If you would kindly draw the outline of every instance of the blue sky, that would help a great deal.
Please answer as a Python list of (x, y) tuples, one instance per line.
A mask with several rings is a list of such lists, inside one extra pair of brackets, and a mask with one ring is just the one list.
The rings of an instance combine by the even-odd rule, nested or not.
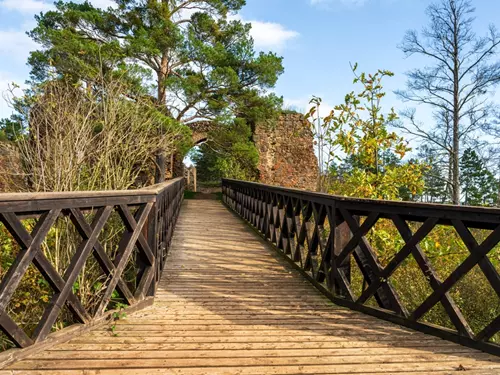
[[(286, 104), (302, 110), (308, 109), (308, 101), (314, 95), (322, 97), (325, 103), (324, 111), (341, 101), (345, 94), (353, 89), (349, 62), (358, 62), (360, 70), (370, 72), (380, 68), (392, 70), (396, 76), (386, 81), (386, 87), (389, 92), (386, 103), (388, 107), (393, 106), (398, 110), (404, 109), (406, 104), (400, 102), (391, 92), (396, 89), (404, 87), (406, 71), (426, 62), (418, 57), (406, 59), (397, 47), (407, 29), (421, 29), (426, 23), (425, 10), (431, 0), (247, 0), (247, 4), (237, 17), (252, 23), (256, 47), (261, 50), (273, 50), (284, 57), (285, 72), (277, 84), (276, 92), (284, 97)], [(37, 46), (23, 33), (34, 26), (33, 15), (51, 8), (51, 1), (37, 0), (0, 0), (0, 91), (4, 94), (9, 82), (22, 83), (28, 76), (29, 68), (25, 65), (28, 52)], [(472, 0), (477, 9), (476, 32), (482, 35), (491, 22), (500, 28), (500, 0)], [(8, 115), (10, 110), (4, 101), (0, 99), (0, 118)], [(422, 107), (418, 112), (421, 119), (430, 119), (430, 112)], [(105, 6), (112, 4), (112, 0), (93, 0), (94, 5)]]

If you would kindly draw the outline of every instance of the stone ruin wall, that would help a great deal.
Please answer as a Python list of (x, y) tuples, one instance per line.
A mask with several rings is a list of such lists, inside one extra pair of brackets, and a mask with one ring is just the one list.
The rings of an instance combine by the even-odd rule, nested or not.
[(260, 159), (258, 168), (260, 173), (260, 183), (316, 191), (319, 171), (317, 158), (314, 152), (314, 139), (310, 123), (300, 114), (292, 114), (282, 114), (275, 124), (258, 124), (255, 130), (254, 141), (260, 154)]
[(7, 142), (0, 141), (0, 193), (26, 191), (27, 187), (26, 183), (23, 177), (21, 166), (21, 158), (17, 149), (12, 145)]

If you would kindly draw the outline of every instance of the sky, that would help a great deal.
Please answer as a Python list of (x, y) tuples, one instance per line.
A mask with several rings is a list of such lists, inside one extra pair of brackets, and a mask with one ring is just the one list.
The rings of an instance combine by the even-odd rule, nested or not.
[[(309, 101), (313, 95), (323, 98), (323, 115), (336, 104), (341, 103), (345, 94), (355, 89), (352, 83), (353, 76), (350, 70), (350, 63), (358, 62), (360, 71), (373, 72), (380, 68), (394, 71), (395, 76), (384, 81), (388, 94), (386, 101), (387, 111), (392, 107), (399, 111), (409, 107), (393, 94), (393, 90), (405, 88), (405, 72), (425, 64), (425, 59), (417, 57), (406, 58), (397, 47), (408, 29), (421, 30), (427, 23), (425, 10), (432, 0), (247, 0), (247, 4), (236, 17), (252, 24), (252, 34), (257, 50), (273, 51), (284, 58), (285, 73), (281, 76), (274, 91), (284, 98), (285, 105), (303, 111), (309, 110)], [(29, 68), (25, 63), (29, 52), (39, 47), (24, 33), (34, 27), (34, 14), (51, 9), (52, 1), (38, 0), (0, 0), (0, 91), (4, 97), (11, 81), (21, 84), (28, 78)], [(476, 10), (475, 32), (483, 35), (491, 23), (500, 28), (500, 0), (472, 0)], [(426, 108), (417, 108), (417, 114), (422, 121), (431, 121), (430, 111)], [(0, 118), (7, 116), (12, 112), (5, 101), (0, 97)], [(93, 5), (106, 7), (114, 3), (110, 0), (92, 0)]]

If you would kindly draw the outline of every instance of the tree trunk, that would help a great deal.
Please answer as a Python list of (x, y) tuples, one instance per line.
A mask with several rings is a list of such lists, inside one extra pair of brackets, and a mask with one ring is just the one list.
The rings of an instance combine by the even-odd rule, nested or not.
[(460, 70), (459, 55), (460, 51), (459, 32), (459, 21), (460, 17), (457, 13), (456, 9), (452, 6), (452, 10), (454, 15), (454, 37), (453, 46), (454, 48), (453, 53), (454, 57), (453, 76), (453, 134), (452, 157), (452, 179), (452, 203), (456, 205), (460, 205), (460, 192), (459, 159), (459, 136), (460, 106), (459, 102), (460, 96), (460, 90), (459, 86), (460, 82)]
[(460, 187), (459, 154), (459, 125), (458, 116), (454, 113), (453, 136), (453, 142), (452, 165), (452, 200), (453, 204), (458, 205), (460, 204)]
[[(161, 110), (165, 107), (166, 103), (166, 91), (165, 80), (167, 77), (168, 60), (163, 55), (160, 70), (156, 72), (157, 74), (157, 104), (159, 109)], [(166, 158), (164, 150), (160, 150), (156, 156), (156, 164), (155, 179), (155, 183), (160, 183), (164, 182), (166, 178), (165, 174), (166, 166)]]
[(445, 200), (447, 199), (451, 199), (453, 195), (453, 182), (452, 184), (453, 178), (453, 159), (452, 152), (451, 150), (448, 154), (448, 164), (447, 168), (448, 168), (447, 172), (448, 174), (446, 184), (446, 195)]
[(166, 88), (164, 82), (166, 78), (166, 75), (161, 72), (157, 72), (157, 83), (158, 87), (157, 92), (157, 96), (158, 106), (160, 107), (165, 105), (166, 101)]
[(165, 181), (165, 171), (166, 167), (165, 162), (165, 155), (163, 151), (160, 151), (156, 156), (156, 164), (155, 179), (155, 183), (161, 183)]

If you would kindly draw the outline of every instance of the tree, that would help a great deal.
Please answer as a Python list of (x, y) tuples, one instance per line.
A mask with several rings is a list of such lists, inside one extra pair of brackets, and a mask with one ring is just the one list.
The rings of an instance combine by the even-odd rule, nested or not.
[(201, 145), (191, 153), (191, 157), (197, 168), (198, 177), (201, 182), (216, 182), (223, 178), (235, 178), (243, 180), (255, 180), (258, 175), (257, 164), (259, 160), (258, 150), (252, 140), (252, 133), (251, 126), (243, 119), (237, 119), (230, 123), (219, 126), (217, 130), (212, 133), (207, 141)]
[(460, 167), (462, 178), (462, 188), (464, 196), (464, 203), (468, 205), (491, 205), (496, 203), (498, 192), (498, 182), (490, 171), (486, 167), (484, 163), (474, 150), (468, 147), (464, 152), (460, 162)]
[(469, 0), (441, 0), (427, 8), (427, 14), (430, 20), (429, 26), (423, 30), (421, 38), (416, 31), (408, 31), (400, 47), (406, 56), (421, 55), (430, 60), (431, 65), (409, 72), (406, 91), (396, 91), (400, 98), (405, 101), (431, 106), (442, 121), (430, 130), (415, 120), (415, 111), (411, 110), (405, 114), (410, 120), (409, 124), (400, 123), (398, 126), (410, 134), (418, 136), (449, 152), (451, 172), (452, 203), (460, 204), (460, 182), (459, 163), (461, 146), (473, 135), (486, 129), (492, 105), (486, 95), (500, 80), (500, 63), (493, 60), (498, 52), (500, 41), (500, 36), (494, 27), (490, 26), (488, 36), (478, 38), (473, 31), (473, 14), (475, 10)]
[(428, 166), (427, 170), (425, 170), (424, 175), (425, 189), (422, 198), (427, 202), (432, 202), (445, 203), (447, 196), (447, 179), (443, 172), (443, 163), (442, 156), (438, 153), (436, 149), (428, 145), (424, 144), (419, 149), (418, 157), (424, 164)]
[(228, 14), (239, 10), (244, 4), (244, 0), (167, 0), (157, 1), (135, 0), (116, 0), (118, 8), (106, 10), (93, 7), (90, 3), (56, 2), (56, 9), (36, 17), (38, 24), (30, 33), (33, 39), (44, 46), (44, 50), (32, 52), (30, 59), (33, 79), (46, 80), (53, 68), (58, 74), (72, 76), (77, 79), (92, 80), (104, 64), (104, 70), (126, 69), (130, 73), (131, 79), (147, 72), (153, 72), (158, 103), (165, 106), (169, 113), (177, 119), (187, 121), (200, 118), (212, 118), (219, 115), (234, 105), (241, 105), (259, 96), (259, 90), (273, 87), (282, 71), (281, 58), (272, 53), (261, 53), (256, 56), (249, 33), (251, 25), (227, 19)]
[(68, 77), (76, 81), (84, 81), (91, 88), (101, 85), (95, 77), (127, 74), (131, 89), (130, 98), (142, 96), (154, 89), (155, 93), (153, 99), (165, 114), (178, 121), (191, 124), (199, 120), (226, 121), (235, 117), (266, 115), (279, 107), (281, 99), (266, 91), (274, 86), (279, 75), (283, 72), (282, 59), (273, 53), (255, 53), (253, 42), (249, 34), (252, 25), (229, 19), (228, 15), (238, 11), (244, 4), (246, 0), (115, 0), (118, 8), (105, 10), (93, 7), (88, 1), (81, 3), (58, 1), (55, 10), (36, 16), (37, 26), (29, 35), (44, 48), (32, 53), (29, 60), (33, 80), (42, 81), (52, 77)]
[[(360, 85), (361, 89), (359, 93), (352, 92), (346, 95), (344, 103), (335, 107), (328, 116), (323, 119), (323, 136), (329, 150), (340, 149), (350, 164), (349, 171), (338, 178), (330, 188), (331, 192), (360, 197), (384, 199), (401, 199), (401, 193), (405, 188), (413, 196), (418, 195), (423, 188), (423, 166), (414, 162), (403, 163), (399, 162), (410, 149), (404, 139), (393, 132), (388, 131), (387, 127), (397, 119), (397, 115), (392, 108), (388, 114), (384, 114), (382, 108), (382, 100), (386, 95), (383, 89), (382, 82), (383, 78), (392, 77), (394, 73), (384, 70), (380, 70), (373, 74), (357, 73), (357, 63), (352, 69), (355, 76), (354, 83)], [(331, 151), (334, 159), (343, 160), (336, 151)], [(317, 107), (313, 107), (309, 113), (309, 117), (313, 116)]]

